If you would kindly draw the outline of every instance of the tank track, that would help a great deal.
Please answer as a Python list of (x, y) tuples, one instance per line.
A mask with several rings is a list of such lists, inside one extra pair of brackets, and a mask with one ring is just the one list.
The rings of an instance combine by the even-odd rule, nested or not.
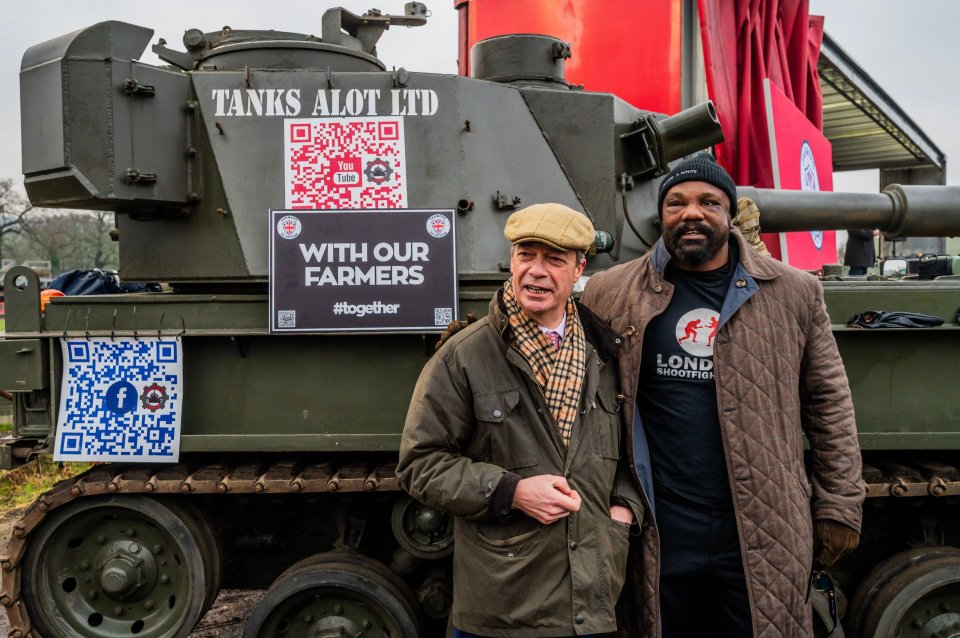
[[(121, 494), (295, 494), (331, 492), (399, 491), (393, 463), (374, 465), (361, 463), (343, 464), (320, 463), (306, 465), (296, 460), (284, 460), (269, 464), (248, 463), (233, 466), (215, 463), (200, 465), (184, 463), (160, 468), (151, 468), (140, 465), (107, 465), (97, 466), (76, 477), (62, 481), (31, 504), (21, 519), (14, 526), (5, 554), (0, 557), (0, 604), (6, 608), (11, 627), (10, 638), (44, 638), (33, 633), (26, 607), (20, 595), (22, 574), (20, 567), (31, 534), (50, 512), (76, 499), (91, 496)], [(960, 468), (936, 462), (916, 462), (909, 465), (877, 462), (864, 465), (863, 475), (867, 485), (867, 498), (947, 497), (960, 495)]]
[(361, 463), (343, 464), (321, 463), (304, 465), (302, 461), (284, 460), (269, 464), (248, 463), (234, 466), (213, 463), (202, 465), (188, 463), (152, 468), (141, 465), (105, 465), (97, 466), (80, 475), (60, 482), (33, 502), (14, 527), (4, 555), (0, 556), (0, 602), (6, 609), (11, 628), (9, 638), (45, 638), (33, 632), (26, 606), (21, 596), (21, 562), (25, 554), (30, 535), (52, 511), (78, 498), (103, 495), (130, 494), (296, 494), (331, 492), (382, 492), (399, 490), (394, 463), (375, 465)]
[(960, 496), (960, 467), (932, 460), (914, 460), (908, 464), (892, 461), (864, 463), (862, 475), (867, 485), (867, 499), (889, 497), (899, 498), (916, 497), (953, 497)]

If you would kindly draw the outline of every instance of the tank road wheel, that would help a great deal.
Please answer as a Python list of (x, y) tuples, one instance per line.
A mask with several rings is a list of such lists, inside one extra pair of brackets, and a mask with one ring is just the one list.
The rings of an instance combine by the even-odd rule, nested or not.
[(889, 581), (883, 591), (873, 599), (866, 611), (860, 633), (861, 638), (886, 638), (893, 635), (902, 638), (937, 638), (960, 637), (960, 555), (941, 555), (920, 562), (902, 571)]
[(419, 626), (413, 595), (402, 581), (384, 565), (365, 556), (338, 552), (314, 555), (299, 562), (280, 575), (251, 614), (245, 626), (244, 638), (358, 638), (363, 635), (390, 638), (418, 638)]
[(140, 496), (79, 499), (57, 510), (31, 536), (23, 567), (23, 594), (32, 622), (42, 636), (83, 636), (87, 638), (127, 635), (149, 638), (185, 638), (212, 602), (219, 588), (220, 560), (219, 549), (209, 525), (185, 508), (171, 503)]
[(902, 551), (889, 557), (875, 566), (861, 582), (852, 599), (846, 617), (846, 625), (854, 635), (860, 635), (860, 630), (863, 625), (865, 615), (874, 605), (874, 600), (885, 590), (892, 579), (902, 572), (924, 561), (948, 555), (960, 555), (960, 549), (949, 546), (921, 546)]
[(395, 502), (391, 518), (392, 529), (397, 542), (412, 555), (422, 559), (438, 559), (450, 555), (453, 550), (453, 521), (450, 516), (420, 503), (407, 495), (402, 495)]

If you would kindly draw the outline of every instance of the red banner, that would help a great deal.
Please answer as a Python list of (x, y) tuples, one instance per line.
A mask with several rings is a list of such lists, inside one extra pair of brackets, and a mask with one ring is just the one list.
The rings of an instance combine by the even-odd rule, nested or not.
[(469, 51), (476, 42), (494, 36), (521, 33), (549, 35), (570, 42), (573, 56), (565, 64), (567, 80), (574, 84), (582, 84), (586, 90), (612, 93), (638, 108), (669, 114), (679, 112), (681, 105), (681, 20), (682, 6), (680, 0), (633, 0), (625, 4), (622, 0), (567, 0), (562, 3), (551, 0), (455, 0), (454, 4), (460, 13), (459, 74), (469, 75)]
[[(832, 191), (832, 146), (820, 131), (773, 82), (766, 78), (763, 83), (770, 149), (770, 165), (775, 188), (789, 190)], [(811, 231), (774, 234), (764, 234), (762, 238), (774, 256), (795, 267), (806, 270), (818, 270), (825, 264), (837, 263), (836, 231)], [(761, 210), (761, 228), (763, 219)]]

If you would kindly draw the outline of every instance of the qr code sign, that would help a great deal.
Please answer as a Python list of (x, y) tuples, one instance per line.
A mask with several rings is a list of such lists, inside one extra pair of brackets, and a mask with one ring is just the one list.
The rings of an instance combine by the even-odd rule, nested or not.
[(180, 424), (182, 401), (182, 354), (180, 341), (173, 339), (142, 338), (138, 340), (123, 338), (62, 339), (64, 368), (54, 454), (56, 461), (117, 461), (138, 462), (177, 461), (179, 456)]
[(296, 327), (296, 310), (280, 310), (278, 313), (278, 319), (277, 326), (280, 328), (292, 328)]
[(453, 319), (452, 308), (435, 308), (435, 326), (447, 326)]
[(286, 119), (284, 128), (286, 207), (290, 209), (315, 209), (324, 210), (366, 208), (403, 208), (407, 206), (407, 196), (403, 117), (357, 117), (340, 118)]

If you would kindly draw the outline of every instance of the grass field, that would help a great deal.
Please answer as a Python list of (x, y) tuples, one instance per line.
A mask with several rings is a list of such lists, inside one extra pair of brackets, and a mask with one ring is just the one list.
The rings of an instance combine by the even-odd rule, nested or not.
[(58, 464), (46, 457), (40, 457), (17, 469), (6, 471), (0, 471), (0, 512), (5, 512), (10, 509), (28, 504), (59, 481), (76, 475), (90, 468), (91, 464), (79, 463)]

